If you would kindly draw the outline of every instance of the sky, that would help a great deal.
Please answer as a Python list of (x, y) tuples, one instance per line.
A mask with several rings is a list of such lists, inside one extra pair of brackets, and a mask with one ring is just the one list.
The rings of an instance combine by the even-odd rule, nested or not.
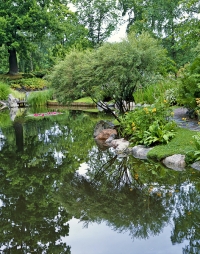
[(118, 42), (122, 39), (126, 37), (126, 28), (127, 24), (126, 23), (122, 25), (121, 25), (118, 30), (119, 31), (114, 31), (110, 37), (107, 41), (110, 42)]

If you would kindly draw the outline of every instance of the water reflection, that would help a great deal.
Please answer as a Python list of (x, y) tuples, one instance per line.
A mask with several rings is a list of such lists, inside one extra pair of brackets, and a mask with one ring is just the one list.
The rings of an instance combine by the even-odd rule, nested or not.
[[(70, 253), (70, 247), (65, 243), (61, 241), (61, 237), (68, 235), (69, 230), (68, 221), (71, 217), (61, 206), (55, 197), (55, 194), (61, 183), (62, 176), (75, 171), (87, 152), (87, 150), (77, 154), (76, 149), (81, 142), (85, 143), (85, 139), (88, 139), (89, 128), (82, 136), (78, 137), (76, 132), (79, 130), (80, 122), (83, 122), (83, 118), (79, 118), (76, 123), (78, 125), (72, 128), (71, 116), (67, 113), (59, 118), (31, 119), (19, 118), (10, 125), (2, 128), (1, 135), (5, 141), (1, 148), (0, 159), (0, 197), (2, 204), (0, 210), (0, 226), (1, 230), (0, 235), (0, 246), (2, 253)], [(87, 146), (92, 146), (90, 141)], [(71, 150), (72, 143), (75, 144)]]
[(65, 176), (65, 182), (59, 191), (60, 198), (68, 212), (81, 221), (87, 226), (94, 223), (106, 223), (109, 227), (118, 232), (123, 233), (127, 232), (134, 239), (150, 239), (154, 236), (159, 236), (168, 225), (173, 225), (170, 239), (173, 245), (182, 243), (186, 240), (190, 240), (184, 248), (180, 247), (181, 253), (199, 253), (199, 241), (200, 237), (199, 232), (199, 193), (197, 189), (199, 185), (199, 172), (190, 169), (180, 172), (167, 169), (158, 164), (142, 162), (131, 157), (119, 158), (114, 155), (111, 150), (106, 153), (99, 151), (97, 154), (97, 149), (90, 150), (90, 157), (88, 161), (88, 171), (86, 175), (75, 174), (69, 178), (69, 176)]
[[(2, 202), (0, 210), (0, 225), (1, 229), (0, 236), (0, 250), (4, 253), (69, 253), (73, 252), (73, 244), (71, 250), (67, 244), (68, 234), (74, 230), (69, 228), (68, 222), (72, 227), (71, 218), (76, 218), (86, 226), (93, 224), (107, 225), (113, 232), (126, 233), (135, 241), (146, 239), (146, 244), (143, 250), (147, 249), (148, 243), (157, 237), (163, 241), (162, 232), (168, 230), (168, 248), (172, 248), (173, 244), (179, 246), (180, 253), (199, 253), (200, 249), (199, 242), (200, 238), (199, 221), (200, 212), (199, 197), (200, 186), (199, 182), (200, 172), (190, 169), (181, 172), (167, 169), (161, 165), (138, 160), (131, 157), (117, 157), (112, 149), (102, 151), (96, 146), (92, 136), (97, 117), (66, 111), (63, 115), (46, 118), (28, 118), (23, 114), (16, 117), (13, 123), (7, 117), (5, 112), (0, 117), (4, 122), (0, 122), (0, 187), (0, 198)], [(152, 254), (159, 250), (154, 246)], [(170, 224), (173, 230), (169, 233), (168, 228)], [(113, 253), (109, 249), (108, 253)]]

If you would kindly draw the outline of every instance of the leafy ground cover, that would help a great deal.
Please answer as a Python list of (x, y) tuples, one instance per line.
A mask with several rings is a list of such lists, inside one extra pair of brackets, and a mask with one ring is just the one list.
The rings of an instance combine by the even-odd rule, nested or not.
[(172, 139), (166, 144), (157, 145), (150, 150), (148, 154), (148, 158), (154, 160), (159, 161), (165, 158), (165, 157), (170, 156), (176, 154), (181, 154), (186, 155), (188, 162), (191, 160), (191, 155), (196, 149), (195, 141), (193, 137), (198, 132), (182, 128), (177, 128), (175, 137)]

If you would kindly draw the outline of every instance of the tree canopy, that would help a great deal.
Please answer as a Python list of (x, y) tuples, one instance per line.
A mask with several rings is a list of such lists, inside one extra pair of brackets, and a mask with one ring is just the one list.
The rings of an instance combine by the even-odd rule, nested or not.
[(145, 86), (155, 81), (158, 77), (160, 78), (159, 74), (163, 74), (167, 60), (165, 50), (159, 45), (158, 41), (154, 39), (147, 33), (143, 33), (138, 36), (133, 33), (128, 35), (128, 38), (118, 43), (107, 43), (95, 50), (86, 52), (74, 51), (67, 55), (64, 61), (58, 64), (49, 79), (51, 82), (52, 86), (55, 90), (55, 94), (59, 101), (64, 103), (75, 99), (84, 95), (91, 96), (95, 102), (101, 101), (105, 96), (109, 97), (117, 103), (121, 112), (128, 110), (123, 101), (129, 102), (134, 100), (133, 92), (140, 86)]
[[(54, 38), (52, 45), (61, 44), (65, 41), (69, 42), (71, 40), (70, 33), (75, 33), (75, 28), (78, 24), (76, 16), (73, 12), (70, 11), (65, 0), (53, 1), (34, 0), (22, 1), (15, 1), (9, 0), (0, 2), (0, 46), (4, 46), (8, 50), (9, 56), (9, 73), (14, 74), (18, 73), (17, 52), (22, 56), (31, 58), (31, 54), (40, 44), (44, 40), (48, 41), (49, 37)], [(77, 39), (76, 34), (72, 40)], [(79, 28), (76, 29), (80, 32)]]
[(74, 0), (73, 2), (75, 5), (77, 9), (77, 13), (80, 21), (84, 26), (88, 28), (89, 34), (88, 32), (88, 37), (94, 47), (100, 44), (106, 40), (116, 28), (116, 27), (120, 20), (120, 14), (119, 10), (117, 6), (116, 0), (104, 1), (106, 0)]

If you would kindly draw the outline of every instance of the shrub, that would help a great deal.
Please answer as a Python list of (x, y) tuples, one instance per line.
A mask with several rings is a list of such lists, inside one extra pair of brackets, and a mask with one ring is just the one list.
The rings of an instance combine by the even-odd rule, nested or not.
[(27, 102), (32, 106), (37, 106), (46, 105), (48, 100), (52, 99), (53, 95), (53, 91), (51, 90), (43, 90), (45, 91), (41, 91), (31, 92), (27, 98)]
[(154, 105), (143, 107), (139, 107), (129, 112), (119, 119), (121, 120), (120, 124), (120, 131), (123, 136), (128, 137), (131, 142), (135, 144), (143, 144), (147, 146), (157, 143), (168, 143), (169, 140), (174, 137), (175, 133), (174, 131), (176, 126), (175, 121), (170, 121), (172, 112), (166, 100), (162, 103), (158, 103)]
[(177, 100), (178, 88), (177, 90), (178, 84), (177, 86), (177, 81), (169, 77), (168, 76), (168, 80), (161, 80), (160, 82), (148, 85), (148, 86), (143, 87), (139, 87), (133, 95), (134, 95), (135, 102), (138, 103), (145, 104), (143, 103), (152, 104), (156, 102), (154, 101), (161, 100), (159, 101), (167, 100), (171, 105), (171, 103), (174, 104)]
[(11, 88), (16, 89), (23, 89), (27, 91), (42, 90), (48, 86), (48, 82), (46, 80), (39, 78), (25, 78), (27, 79), (23, 78), (25, 79), (19, 79), (16, 81), (12, 82)]
[(8, 96), (10, 92), (10, 87), (6, 84), (2, 82), (0, 82), (0, 100), (7, 100), (8, 98)]
[(193, 136), (194, 141), (196, 148), (196, 150), (192, 152), (193, 156), (193, 158), (195, 161), (199, 161), (200, 159), (200, 134), (198, 131), (197, 134)]
[(179, 97), (178, 99), (180, 104), (184, 105), (186, 107), (192, 112), (197, 115), (199, 113), (194, 111), (199, 110), (199, 107), (196, 99), (199, 99), (200, 97), (200, 56), (198, 56), (194, 61), (193, 63), (188, 65), (183, 69), (183, 73), (180, 79), (181, 81), (180, 87), (179, 90)]
[(170, 88), (166, 90), (164, 95), (165, 99), (165, 101), (166, 99), (171, 106), (173, 105), (176, 105), (177, 103), (178, 92), (178, 88), (176, 87), (174, 88)]

